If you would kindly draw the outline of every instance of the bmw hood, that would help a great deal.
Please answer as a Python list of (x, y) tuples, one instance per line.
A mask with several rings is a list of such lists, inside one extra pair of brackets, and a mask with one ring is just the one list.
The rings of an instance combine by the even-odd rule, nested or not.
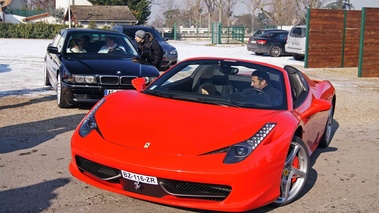
[(268, 118), (275, 116), (276, 111), (247, 109), (198, 103), (169, 99), (142, 94), (133, 90), (115, 93), (107, 97), (107, 99), (97, 112), (95, 118), (102, 136), (107, 142), (114, 143), (126, 147), (134, 149), (144, 149), (145, 144), (149, 144), (148, 151), (154, 152), (187, 155), (197, 155), (202, 154), (229, 146), (243, 141), (254, 135), (268, 120)]
[(120, 75), (143, 76), (158, 76), (159, 74), (155, 67), (144, 65), (134, 62), (130, 58), (110, 56), (94, 57), (82, 57), (68, 56), (62, 58), (62, 64), (70, 73), (75, 74), (107, 75), (112, 74), (120, 73)]

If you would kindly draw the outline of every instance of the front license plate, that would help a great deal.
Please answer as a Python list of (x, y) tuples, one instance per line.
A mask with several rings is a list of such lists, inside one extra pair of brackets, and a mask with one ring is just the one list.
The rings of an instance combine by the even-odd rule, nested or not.
[(119, 91), (123, 91), (121, 90), (107, 89), (105, 89), (104, 92), (104, 96), (114, 93)]
[(133, 173), (126, 171), (121, 170), (123, 178), (138, 182), (154, 185), (158, 185), (158, 182), (156, 177), (149, 176)]

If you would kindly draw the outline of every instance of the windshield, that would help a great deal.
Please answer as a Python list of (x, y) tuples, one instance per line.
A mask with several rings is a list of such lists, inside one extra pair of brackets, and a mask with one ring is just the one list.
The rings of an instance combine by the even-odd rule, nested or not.
[(83, 55), (84, 54), (102, 54), (124, 56), (130, 57), (134, 57), (139, 56), (135, 48), (131, 42), (126, 36), (110, 34), (98, 33), (78, 33), (76, 34), (70, 34), (67, 40), (66, 46), (65, 50), (67, 54)]
[[(184, 100), (203, 103), (246, 108), (275, 109), (285, 109), (286, 105), (285, 90), (282, 72), (270, 67), (249, 62), (214, 60), (194, 60), (190, 61), (182, 62), (163, 75), (144, 90), (144, 93), (167, 98)], [(252, 86), (252, 73), (259, 73), (267, 73), (267, 80), (262, 82), (266, 84), (264, 88), (258, 89)]]

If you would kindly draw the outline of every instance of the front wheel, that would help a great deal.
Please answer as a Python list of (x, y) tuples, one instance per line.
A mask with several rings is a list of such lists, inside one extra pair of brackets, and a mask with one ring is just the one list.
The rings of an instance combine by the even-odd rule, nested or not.
[(270, 56), (274, 57), (278, 57), (280, 56), (282, 52), (282, 48), (279, 46), (276, 45), (272, 47), (270, 51)]
[(291, 142), (289, 151), (288, 152), (282, 175), (280, 187), (280, 191), (281, 193), (277, 200), (272, 205), (281, 206), (290, 203), (295, 200), (302, 190), (307, 180), (310, 167), (310, 158), (308, 150), (305, 144), (300, 137), (294, 136)]
[(62, 81), (60, 76), (58, 74), (57, 85), (57, 105), (61, 108), (67, 108), (72, 107), (72, 104), (69, 103), (66, 98), (62, 86)]

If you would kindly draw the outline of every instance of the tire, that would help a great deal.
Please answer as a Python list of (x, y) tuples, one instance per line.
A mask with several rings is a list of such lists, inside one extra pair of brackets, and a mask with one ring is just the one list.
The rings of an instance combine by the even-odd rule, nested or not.
[(290, 203), (294, 201), (300, 193), (305, 185), (307, 180), (310, 168), (310, 158), (308, 150), (305, 144), (300, 137), (294, 136), (291, 142), (282, 174), (280, 189), (281, 194), (277, 199), (272, 205), (277, 206), (282, 206)]
[(329, 113), (327, 121), (324, 132), (318, 146), (320, 148), (327, 148), (330, 144), (332, 137), (332, 128), (334, 112), (334, 103), (332, 103), (332, 106), (330, 110), (329, 109)]
[(270, 49), (270, 56), (274, 57), (278, 57), (281, 56), (282, 52), (282, 48), (279, 46), (276, 45), (274, 46)]
[(43, 67), (44, 71), (44, 82), (45, 86), (51, 86), (51, 84), (49, 80), (49, 76), (46, 64), (46, 62), (45, 62)]
[(303, 61), (305, 57), (303, 56), (305, 55), (294, 54), (293, 57), (294, 59), (299, 61)]
[(68, 108), (74, 106), (68, 102), (66, 98), (62, 87), (62, 83), (61, 78), (58, 73), (57, 86), (57, 103), (58, 107), (63, 108)]

